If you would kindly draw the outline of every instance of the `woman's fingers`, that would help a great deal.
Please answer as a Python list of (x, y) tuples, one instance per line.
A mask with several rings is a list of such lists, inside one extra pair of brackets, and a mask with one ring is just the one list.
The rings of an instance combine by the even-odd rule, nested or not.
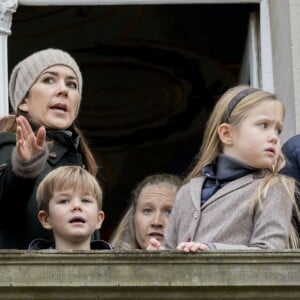
[(29, 123), (26, 119), (25, 117), (21, 116), (20, 116), (16, 118), (17, 125), (21, 127), (24, 139), (28, 139), (33, 133), (33, 132)]
[(24, 142), (23, 132), (21, 126), (17, 125), (16, 134), (16, 140), (17, 146), (23, 146)]
[(17, 129), (16, 136), (17, 142), (16, 147), (21, 159), (26, 160), (30, 160), (34, 156), (40, 152), (41, 152), (45, 144), (46, 132), (45, 127), (41, 126), (35, 135), (27, 119), (22, 116), (18, 116), (16, 120), (17, 124)]
[(38, 131), (36, 135), (36, 144), (39, 148), (43, 148), (44, 146), (46, 135), (46, 131), (44, 126), (41, 126)]
[(147, 250), (151, 251), (154, 250), (161, 250), (162, 245), (161, 244), (158, 240), (154, 238), (150, 238), (149, 243), (148, 247), (147, 245)]

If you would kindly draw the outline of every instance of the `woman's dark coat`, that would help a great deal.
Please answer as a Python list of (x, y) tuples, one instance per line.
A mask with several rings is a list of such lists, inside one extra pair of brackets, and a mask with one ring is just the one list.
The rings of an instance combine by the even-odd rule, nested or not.
[(50, 151), (46, 151), (47, 159), (46, 163), (42, 165), (41, 171), (37, 177), (30, 178), (35, 171), (35, 166), (27, 169), (28, 174), (20, 176), (13, 172), (12, 165), (12, 153), (16, 143), (16, 136), (12, 133), (0, 133), (0, 248), (5, 249), (9, 248), (20, 249), (27, 249), (30, 242), (37, 238), (52, 239), (50, 232), (42, 227), (37, 217), (38, 213), (35, 194), (37, 187), (41, 180), (51, 171), (59, 166), (70, 165), (83, 165), (82, 155), (77, 151), (78, 137), (77, 143), (72, 140), (69, 134), (62, 131), (52, 130), (47, 130), (47, 142)]

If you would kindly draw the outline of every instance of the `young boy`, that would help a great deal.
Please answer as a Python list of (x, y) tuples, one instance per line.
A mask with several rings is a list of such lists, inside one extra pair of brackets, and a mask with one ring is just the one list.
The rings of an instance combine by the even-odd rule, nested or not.
[(41, 182), (37, 190), (38, 218), (44, 228), (52, 230), (55, 243), (42, 239), (36, 239), (31, 242), (29, 246), (29, 250), (51, 249), (64, 250), (68, 249), (79, 250), (102, 249), (112, 249), (109, 244), (101, 240), (91, 241), (91, 237), (95, 230), (99, 230), (104, 219), (104, 212), (101, 210), (102, 206), (102, 191), (95, 177), (81, 167), (77, 166), (64, 166), (56, 169), (49, 173)]

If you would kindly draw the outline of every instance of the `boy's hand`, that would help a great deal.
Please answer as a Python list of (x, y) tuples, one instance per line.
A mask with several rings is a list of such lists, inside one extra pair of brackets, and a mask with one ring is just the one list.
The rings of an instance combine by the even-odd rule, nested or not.
[(156, 239), (152, 237), (151, 239), (150, 237), (149, 244), (146, 249), (147, 250), (149, 251), (162, 250), (164, 249), (160, 242)]
[(177, 250), (183, 250), (185, 252), (193, 252), (202, 251), (206, 251), (210, 250), (208, 246), (206, 244), (194, 242), (182, 242), (177, 246)]

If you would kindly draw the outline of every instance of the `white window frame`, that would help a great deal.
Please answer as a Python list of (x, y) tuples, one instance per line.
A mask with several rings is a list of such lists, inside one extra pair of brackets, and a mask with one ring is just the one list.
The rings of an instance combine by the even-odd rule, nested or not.
[[(272, 91), (274, 90), (274, 83), (273, 76), (271, 42), (270, 36), (269, 7), (269, 0), (19, 0), (18, 4), (32, 6), (45, 6), (50, 5), (54, 6), (67, 5), (105, 5), (156, 4), (222, 4), (243, 3), (245, 4), (256, 3), (260, 4), (260, 27), (258, 31), (258, 26), (253, 19), (250, 22), (248, 43), (249, 47), (247, 52), (246, 61), (244, 59), (244, 64), (249, 66), (251, 83), (256, 86)], [(0, 25), (0, 72), (2, 76), (0, 76), (0, 117), (8, 114), (8, 97), (7, 93), (8, 87), (7, 60), (7, 37), (11, 32), (8, 30), (2, 30)], [(0, 4), (0, 23), (1, 21), (1, 6), (4, 7), (3, 2), (11, 6), (8, 14), (12, 14), (17, 9), (17, 0), (3, 0)]]

